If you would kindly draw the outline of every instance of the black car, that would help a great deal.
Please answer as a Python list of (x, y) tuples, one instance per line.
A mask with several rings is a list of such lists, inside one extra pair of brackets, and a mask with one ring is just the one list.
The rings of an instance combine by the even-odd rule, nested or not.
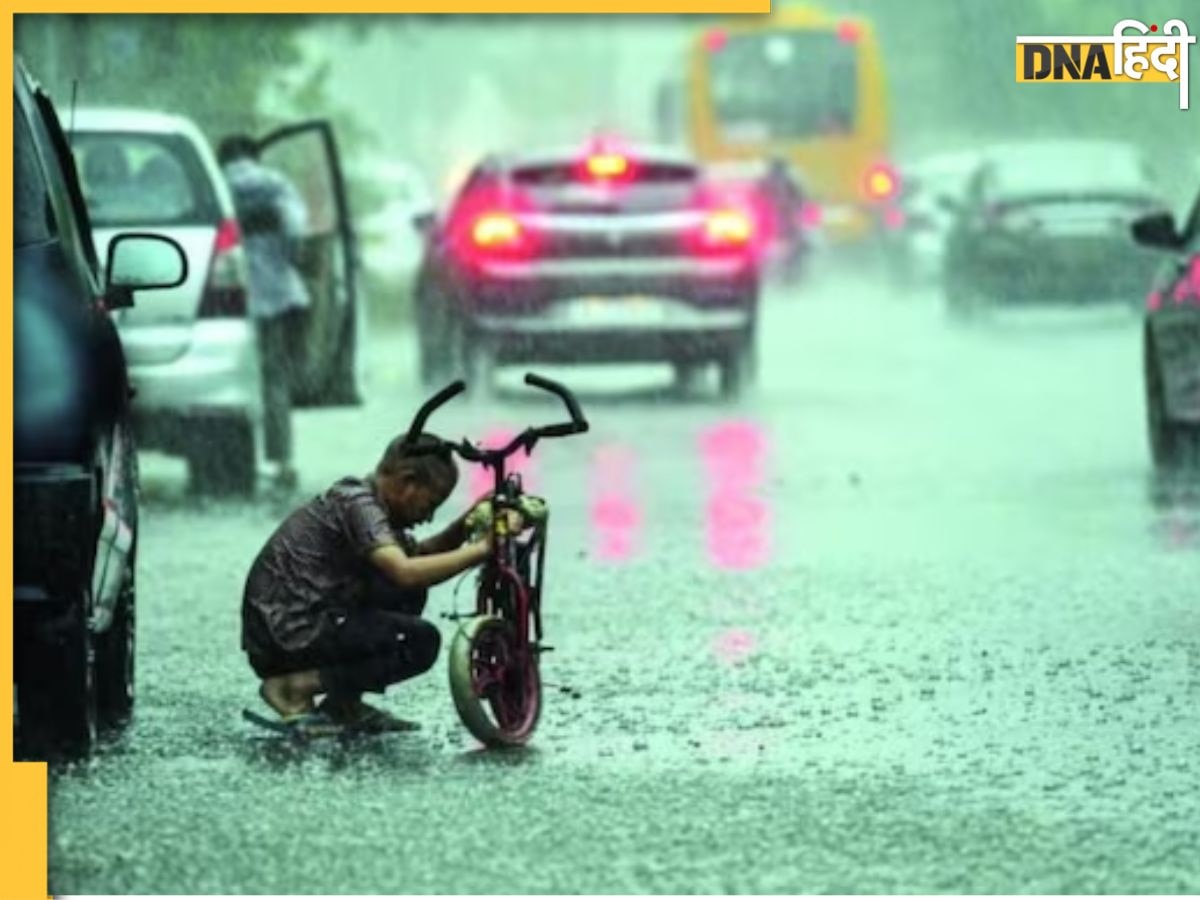
[(14, 619), (15, 736), (21, 754), (37, 757), (58, 747), (77, 752), (89, 750), (99, 724), (122, 722), (132, 710), (134, 693), (135, 577), (138, 525), (137, 459), (129, 425), (130, 393), (123, 350), (110, 313), (132, 304), (133, 290), (176, 286), (186, 277), (187, 261), (178, 243), (159, 236), (137, 233), (121, 235), (110, 244), (102, 281), (69, 145), (50, 100), (17, 62), (14, 72)]
[(496, 364), (510, 362), (670, 362), (683, 379), (704, 363), (717, 363), (723, 393), (734, 394), (752, 377), (758, 312), (759, 273), (752, 214), (703, 177), (695, 161), (675, 151), (595, 145), (567, 150), (487, 159), (475, 168), (442, 219), (431, 228), (416, 292), (422, 376), (429, 383), (443, 383), (448, 376), (465, 374), (469, 382), (486, 386)]
[(1150, 215), (1136, 222), (1133, 227), (1134, 238), (1143, 245), (1164, 250), (1169, 254), (1154, 277), (1146, 302), (1144, 333), (1144, 371), (1148, 433), (1154, 464), (1161, 470), (1190, 465), (1200, 469), (1200, 200), (1198, 196), (1182, 229), (1177, 229), (1172, 217), (1165, 213)]
[(1167, 206), (1144, 158), (1134, 149), (1119, 142), (1064, 140), (1031, 142), (990, 148), (969, 180), (965, 196), (954, 205), (956, 214), (945, 243), (943, 281), (948, 312), (965, 315), (987, 306), (1063, 301), (1085, 304), (1100, 301), (1124, 300), (1144, 287), (1156, 264), (1153, 254), (1137, 246), (1128, 235), (1132, 220)]

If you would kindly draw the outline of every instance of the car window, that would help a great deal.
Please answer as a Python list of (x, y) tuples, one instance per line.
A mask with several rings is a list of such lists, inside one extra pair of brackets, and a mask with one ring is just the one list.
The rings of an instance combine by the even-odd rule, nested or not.
[(995, 156), (997, 167), (996, 194), (1006, 198), (1071, 195), (1100, 193), (1137, 195), (1148, 193), (1150, 185), (1145, 167), (1138, 156), (1121, 148), (1093, 147), (1029, 148)]
[(583, 165), (575, 161), (561, 163), (529, 165), (513, 169), (512, 181), (527, 194), (537, 208), (553, 211), (589, 210), (597, 205), (629, 211), (646, 212), (674, 210), (688, 205), (694, 194), (698, 181), (698, 172), (695, 166), (677, 163), (645, 161), (632, 163), (628, 179), (617, 184), (611, 189), (589, 177)]
[(46, 241), (55, 236), (56, 228), (44, 173), (37, 157), (35, 144), (28, 123), (20, 113), (20, 106), (14, 97), (14, 242), (17, 247)]
[(74, 139), (74, 149), (83, 189), (93, 225), (100, 227), (190, 225), (214, 224), (221, 219), (214, 191), (198, 154), (186, 139), (177, 135), (89, 132), (77, 132)]

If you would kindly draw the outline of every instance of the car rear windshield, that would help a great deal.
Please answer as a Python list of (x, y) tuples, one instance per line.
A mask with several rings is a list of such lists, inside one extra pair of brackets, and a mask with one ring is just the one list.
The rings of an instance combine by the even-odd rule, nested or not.
[(1045, 151), (1027, 151), (1000, 158), (996, 171), (995, 195), (1001, 199), (1022, 199), (1078, 197), (1083, 198), (1146, 198), (1155, 192), (1149, 174), (1135, 154), (1117, 150), (1086, 149)]
[(511, 177), (513, 182), (532, 202), (535, 208), (560, 212), (647, 212), (668, 211), (687, 207), (693, 200), (699, 174), (695, 166), (685, 163), (637, 160), (631, 160), (629, 177), (610, 183), (588, 177), (585, 163), (580, 162), (528, 165), (513, 169)]
[(73, 148), (93, 227), (197, 225), (216, 224), (221, 218), (214, 190), (200, 157), (188, 139), (178, 135), (130, 133), (85, 132), (74, 135)]

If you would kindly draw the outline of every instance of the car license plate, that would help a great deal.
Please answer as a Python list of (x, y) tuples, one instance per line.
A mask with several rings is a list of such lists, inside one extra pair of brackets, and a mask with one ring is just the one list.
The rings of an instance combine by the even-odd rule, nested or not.
[(585, 297), (575, 302), (570, 309), (570, 319), (576, 323), (603, 326), (640, 327), (662, 323), (666, 317), (666, 309), (660, 300), (639, 295), (615, 297)]

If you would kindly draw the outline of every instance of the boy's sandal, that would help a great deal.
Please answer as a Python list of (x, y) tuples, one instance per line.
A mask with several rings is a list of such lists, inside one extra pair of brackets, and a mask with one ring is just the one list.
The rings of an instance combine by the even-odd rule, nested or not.
[(243, 709), (243, 718), (254, 724), (277, 733), (301, 739), (342, 735), (346, 731), (346, 727), (334, 721), (327, 715), (318, 711), (283, 717), (267, 717), (249, 709)]

